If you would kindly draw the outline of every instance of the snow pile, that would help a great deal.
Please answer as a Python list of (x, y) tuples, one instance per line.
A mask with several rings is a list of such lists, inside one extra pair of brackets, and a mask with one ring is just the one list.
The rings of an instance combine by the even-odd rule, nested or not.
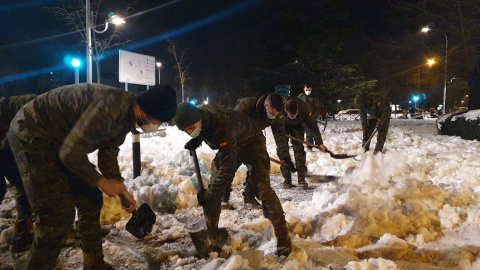
[(376, 259), (371, 258), (371, 259), (360, 261), (362, 262), (349, 262), (348, 265), (344, 268), (347, 270), (398, 270), (397, 266), (394, 262), (380, 258)]
[(319, 223), (312, 239), (318, 241), (329, 242), (337, 246), (358, 247), (371, 244), (371, 239), (377, 239), (388, 233), (404, 239), (413, 244), (420, 244), (437, 239), (442, 233), (442, 226), (449, 229), (462, 221), (450, 205), (463, 206), (470, 202), (470, 193), (461, 189), (443, 189), (427, 181), (419, 181), (417, 174), (406, 162), (406, 156), (399, 152), (392, 151), (382, 155), (373, 155), (370, 151), (363, 155), (360, 165), (350, 174), (345, 176), (336, 183), (330, 183), (315, 190), (312, 200), (312, 204), (319, 212), (315, 219)]

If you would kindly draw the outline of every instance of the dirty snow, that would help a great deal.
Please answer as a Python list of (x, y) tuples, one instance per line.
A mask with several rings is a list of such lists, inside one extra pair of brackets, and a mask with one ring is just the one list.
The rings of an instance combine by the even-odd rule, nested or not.
[[(106, 198), (101, 218), (104, 224), (113, 224), (112, 232), (105, 237), (104, 248), (106, 258), (116, 269), (230, 269), (272, 269), (480, 269), (480, 262), (477, 258), (480, 242), (480, 155), (480, 142), (464, 140), (458, 137), (437, 135), (434, 119), (414, 120), (393, 119), (385, 147), (385, 155), (374, 155), (368, 152), (353, 159), (336, 160), (317, 150), (307, 153), (308, 181), (313, 190), (283, 189), (278, 164), (271, 164), (271, 183), (282, 203), (295, 249), (289, 258), (274, 256), (276, 242), (270, 222), (263, 217), (261, 210), (244, 207), (241, 195), (246, 169), (243, 165), (235, 175), (231, 201), (238, 209), (222, 211), (220, 225), (227, 228), (232, 238), (232, 256), (223, 259), (221, 254), (212, 253), (207, 259), (198, 258), (187, 232), (188, 225), (203, 220), (203, 215), (196, 199), (197, 184), (192, 160), (183, 146), (190, 138), (175, 127), (166, 127), (166, 136), (141, 137), (142, 175), (132, 180), (132, 156), (130, 135), (120, 149), (119, 162), (127, 187), (133, 194), (138, 204), (148, 203), (157, 214), (157, 221), (151, 235), (142, 240), (136, 239), (124, 230), (129, 217), (120, 207), (117, 198)], [(326, 145), (333, 153), (361, 154), (361, 127), (359, 121), (332, 121), (322, 136)], [(7, 251), (8, 228), (13, 223), (15, 211), (11, 188), (0, 208), (1, 249), (0, 270), (26, 259), (24, 255), (11, 256)], [(58, 261), (58, 269), (81, 269), (82, 261), (78, 240), (68, 240)], [(204, 185), (208, 184), (210, 176), (209, 168), (215, 152), (204, 144), (197, 150)], [(266, 129), (267, 151), (276, 159), (275, 145), (271, 131)], [(89, 158), (95, 163), (97, 158), (94, 152)]]

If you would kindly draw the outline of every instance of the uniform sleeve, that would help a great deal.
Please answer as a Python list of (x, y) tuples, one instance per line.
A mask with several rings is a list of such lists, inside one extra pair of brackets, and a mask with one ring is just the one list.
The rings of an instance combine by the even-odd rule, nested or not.
[(235, 111), (238, 111), (242, 113), (243, 114), (248, 115), (248, 112), (247, 107), (245, 103), (246, 102), (241, 101), (237, 101), (237, 103), (235, 107), (234, 108)]
[[(127, 106), (117, 103), (115, 107), (111, 106), (104, 100), (100, 100), (91, 104), (80, 117), (63, 142), (59, 152), (60, 159), (63, 164), (76, 175), (92, 186), (96, 186), (96, 184), (102, 175), (96, 171), (94, 165), (89, 162), (87, 155), (100, 147), (98, 145), (111, 145), (110, 148), (99, 148), (99, 167), (103, 170), (112, 164), (117, 163), (118, 147), (111, 143), (119, 135), (115, 130), (126, 124), (118, 121), (122, 115), (126, 115), (125, 111)], [(107, 169), (107, 173), (112, 175), (120, 175), (118, 165)]]
[(314, 116), (308, 116), (307, 114), (303, 120), (306, 128), (308, 128), (314, 135), (315, 142), (318, 142), (319, 145), (323, 144), (322, 136), (321, 135), (318, 125)]
[(286, 119), (284, 115), (280, 114), (274, 121), (271, 126), (272, 131), (276, 144), (277, 156), (282, 160), (290, 159), (289, 149), (288, 142), (288, 138), (284, 135), (286, 134), (285, 129), (285, 125)]
[(321, 107), (321, 106), (319, 97), (314, 97), (314, 103), (313, 101), (314, 108), (312, 108), (313, 110), (313, 116), (314, 114), (317, 118), (320, 113)]
[(126, 136), (119, 136), (111, 146), (99, 149), (98, 156), (98, 167), (104, 177), (111, 179), (122, 179), (119, 168), (118, 161), (119, 146), (124, 142)]

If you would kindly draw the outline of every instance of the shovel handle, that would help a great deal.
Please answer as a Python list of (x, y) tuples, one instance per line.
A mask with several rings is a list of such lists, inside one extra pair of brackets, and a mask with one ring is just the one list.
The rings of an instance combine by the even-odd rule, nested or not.
[[(306, 141), (304, 141), (296, 137), (292, 136), (288, 134), (285, 134), (286, 137), (291, 139), (302, 143), (308, 146), (309, 147), (316, 148), (320, 150), (322, 149), (318, 146)], [(328, 154), (328, 151), (327, 152)]]
[(268, 159), (273, 162), (278, 164), (282, 167), (286, 168), (291, 171), (294, 172), (298, 171), (295, 169), (297, 168), (292, 167), (286, 163), (282, 161), (275, 159), (271, 157)]
[(126, 195), (122, 193), (123, 194), (118, 194), (119, 197), (121, 202), (121, 205), (125, 207), (125, 208), (129, 208), (131, 206), (130, 202), (126, 196)]
[(193, 159), (194, 166), (195, 168), (195, 172), (198, 184), (201, 191), (204, 191), (205, 189), (203, 185), (203, 181), (201, 175), (199, 165), (198, 158), (195, 150), (191, 150), (190, 153), (192, 155)]

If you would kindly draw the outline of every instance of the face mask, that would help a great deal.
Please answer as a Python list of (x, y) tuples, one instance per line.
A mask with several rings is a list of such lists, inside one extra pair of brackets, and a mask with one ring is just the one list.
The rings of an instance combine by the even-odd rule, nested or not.
[(311, 91), (305, 91), (305, 95), (307, 95), (307, 96), (311, 94)]
[(296, 115), (292, 117), (287, 115), (288, 118), (292, 120), (295, 120), (296, 119)]
[(142, 116), (141, 118), (140, 116), (141, 125), (139, 125), (140, 127), (140, 129), (142, 129), (144, 133), (150, 133), (158, 131), (158, 129), (160, 126), (160, 124), (153, 124), (148, 121), (148, 119), (146, 119), (149, 123), (146, 124), (143, 120)]
[(139, 127), (143, 130), (144, 133), (150, 133), (158, 131), (158, 129), (160, 125), (152, 124), (146, 124)]
[(267, 113), (267, 118), (271, 120), (275, 119), (275, 116), (271, 115), (272, 114)]
[(192, 138), (195, 138), (199, 136), (201, 132), (201, 128), (198, 128), (194, 130), (190, 135)]

